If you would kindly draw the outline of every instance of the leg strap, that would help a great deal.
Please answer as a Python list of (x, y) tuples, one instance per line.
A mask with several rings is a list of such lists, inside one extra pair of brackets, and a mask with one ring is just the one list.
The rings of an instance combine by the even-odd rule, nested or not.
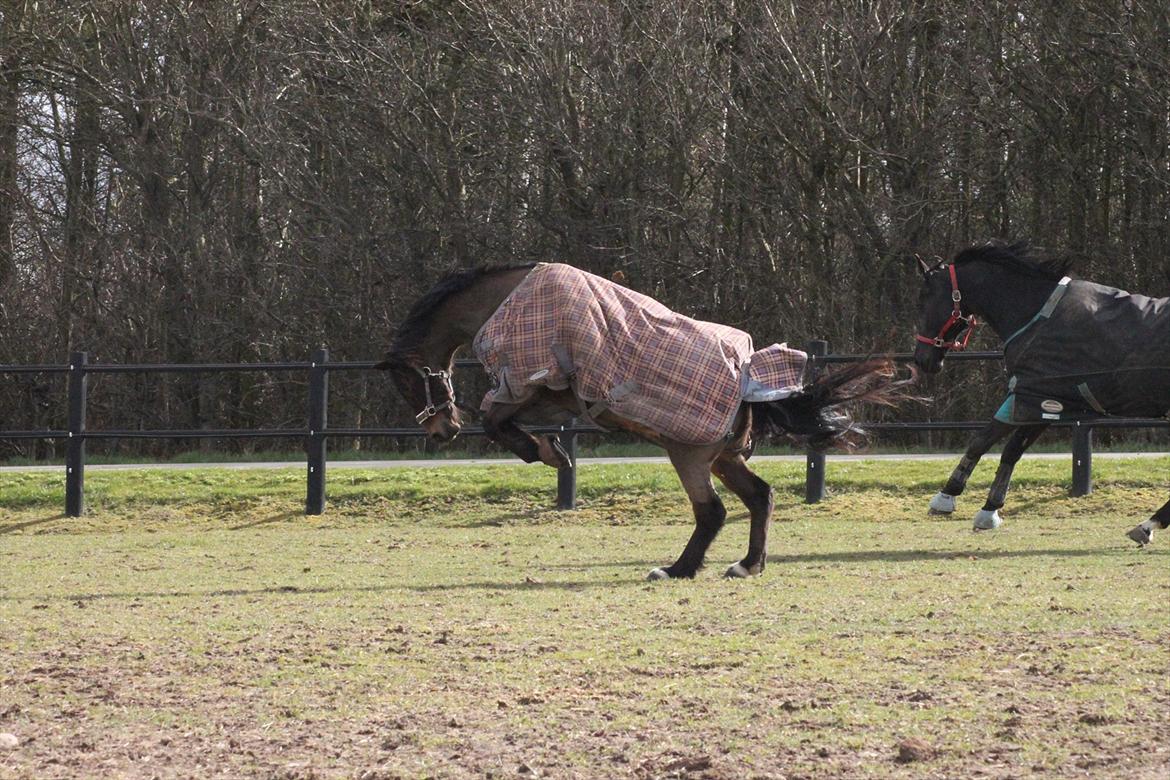
[(578, 404), (580, 416), (603, 430), (610, 430), (598, 422), (597, 417), (608, 409), (611, 401), (617, 401), (636, 391), (638, 386), (636, 382), (631, 381), (622, 383), (609, 392), (609, 399), (601, 399), (589, 405), (580, 393), (578, 383), (576, 379), (577, 368), (564, 344), (554, 344), (551, 348), (557, 363), (569, 384)]

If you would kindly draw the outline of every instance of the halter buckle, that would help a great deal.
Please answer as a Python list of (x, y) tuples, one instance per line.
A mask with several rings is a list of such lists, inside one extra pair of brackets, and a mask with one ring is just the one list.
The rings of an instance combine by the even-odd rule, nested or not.
[[(951, 297), (953, 308), (951, 315), (941, 328), (938, 334), (933, 338), (919, 334), (915, 337), (918, 342), (928, 344), (944, 350), (961, 350), (965, 349), (975, 328), (980, 323), (974, 314), (963, 315), (961, 305), (962, 295), (959, 289), (955, 268), (953, 264), (946, 266), (949, 273), (952, 288)], [(945, 337), (952, 327), (960, 323), (965, 326), (960, 338), (958, 334), (949, 342)]]
[[(428, 366), (414, 368), (423, 379), (426, 407), (415, 416), (416, 423), (420, 425), (440, 412), (453, 406), (455, 402), (454, 390), (451, 380), (451, 372), (446, 370), (434, 371)], [(436, 406), (432, 398), (431, 389), (429, 381), (431, 377), (439, 377), (442, 381), (449, 398), (443, 403)]]

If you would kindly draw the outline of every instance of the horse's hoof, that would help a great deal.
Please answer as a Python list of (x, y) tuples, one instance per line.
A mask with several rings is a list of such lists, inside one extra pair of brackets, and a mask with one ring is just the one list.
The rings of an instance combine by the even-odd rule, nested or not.
[(648, 581), (666, 580), (671, 579), (671, 575), (663, 568), (656, 568), (649, 573), (647, 577)]
[(559, 470), (572, 467), (573, 463), (567, 452), (562, 445), (557, 436), (550, 434), (538, 439), (538, 455), (543, 463)]
[(729, 579), (734, 578), (746, 578), (752, 576), (752, 572), (741, 564), (737, 562), (728, 568), (725, 573), (724, 577)]
[(981, 508), (976, 514), (974, 520), (974, 530), (993, 530), (999, 528), (1003, 522), (998, 510), (989, 511)]
[(1152, 540), (1152, 534), (1149, 529), (1142, 525), (1138, 525), (1128, 532), (1127, 536), (1141, 547), (1148, 545)]
[(929, 506), (929, 514), (934, 515), (948, 515), (954, 512), (956, 508), (956, 497), (940, 492), (931, 499)]

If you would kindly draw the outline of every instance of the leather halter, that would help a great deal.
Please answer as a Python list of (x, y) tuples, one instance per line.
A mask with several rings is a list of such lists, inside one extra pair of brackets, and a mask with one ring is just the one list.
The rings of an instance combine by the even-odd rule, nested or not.
[[(451, 408), (455, 405), (455, 396), (452, 383), (452, 373), (447, 370), (434, 371), (429, 367), (413, 367), (416, 372), (420, 374), (423, 380), (426, 403), (426, 407), (415, 416), (416, 422), (420, 425), (430, 418), (435, 416), (441, 411)], [(446, 400), (437, 406), (432, 399), (430, 378), (439, 376), (446, 392)]]
[[(937, 336), (932, 338), (918, 333), (915, 337), (918, 342), (931, 345), (946, 350), (961, 350), (965, 349), (974, 330), (979, 323), (974, 314), (963, 315), (961, 306), (962, 296), (958, 286), (955, 266), (952, 264), (947, 266), (952, 287), (951, 298), (953, 302), (953, 308), (949, 317), (939, 330)], [(963, 328), (958, 332), (962, 334), (961, 341), (957, 333), (954, 339), (947, 341), (946, 335), (957, 323), (963, 323)]]

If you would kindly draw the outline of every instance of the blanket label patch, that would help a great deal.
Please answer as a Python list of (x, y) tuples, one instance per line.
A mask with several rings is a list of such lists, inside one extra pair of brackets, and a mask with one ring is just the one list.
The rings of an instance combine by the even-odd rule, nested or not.
[(1047, 399), (1042, 401), (1040, 405), (1042, 410), (1050, 413), (1057, 414), (1063, 411), (1064, 407), (1061, 402), (1053, 399)]

